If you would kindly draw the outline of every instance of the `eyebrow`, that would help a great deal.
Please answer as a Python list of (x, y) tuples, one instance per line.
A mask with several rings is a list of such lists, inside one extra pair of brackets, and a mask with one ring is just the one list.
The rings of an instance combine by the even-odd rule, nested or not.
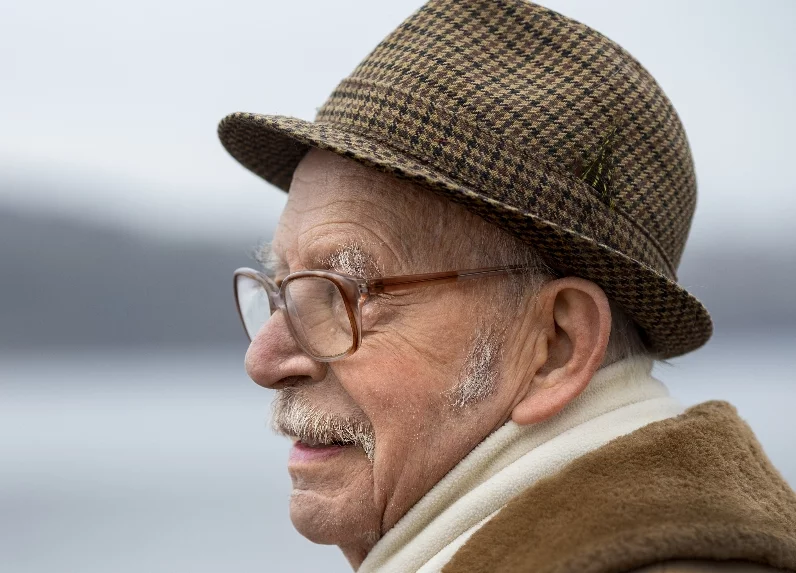
[[(381, 276), (381, 269), (375, 256), (362, 247), (359, 243), (353, 242), (339, 246), (330, 252), (315, 254), (309, 258), (308, 263), (310, 269), (327, 269), (358, 277), (369, 278)], [(289, 265), (273, 248), (272, 243), (268, 242), (257, 248), (254, 257), (261, 265), (266, 273), (271, 277), (284, 276), (290, 273)]]
[(318, 261), (325, 268), (331, 269), (345, 274), (367, 278), (381, 275), (381, 270), (375, 257), (359, 244), (354, 242), (342, 245)]

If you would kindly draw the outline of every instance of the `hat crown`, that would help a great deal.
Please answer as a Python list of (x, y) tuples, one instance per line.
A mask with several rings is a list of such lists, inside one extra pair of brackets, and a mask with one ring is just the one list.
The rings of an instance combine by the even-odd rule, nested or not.
[[(696, 182), (692, 158), (684, 130), (674, 108), (654, 79), (630, 54), (602, 34), (546, 8), (520, 0), (431, 0), (382, 41), (337, 89), (319, 111), (316, 123), (331, 123), (362, 132), (424, 160), (443, 165), (455, 180), (523, 210), (534, 210), (544, 194), (511, 172), (532, 164), (565, 180), (579, 198), (568, 206), (566, 193), (558, 199), (562, 225), (575, 229), (601, 209), (602, 227), (617, 219), (633, 227), (631, 240), (608, 244), (673, 277), (684, 248), (696, 202)], [(481, 154), (476, 163), (491, 162), (490, 181), (454, 156), (479, 152), (486, 139), (490, 152)]]
[(326, 149), (373, 168), (407, 179), (458, 203), (530, 244), (559, 274), (580, 276), (597, 283), (611, 300), (623, 307), (640, 327), (650, 350), (665, 359), (702, 346), (712, 334), (712, 320), (703, 305), (676, 282), (676, 269), (682, 254), (696, 203), (695, 173), (687, 139), (675, 110), (651, 75), (621, 47), (588, 27), (542, 7), (520, 0), (431, 0), (394, 31), (336, 88), (312, 122), (287, 117), (234, 112), (219, 123), (219, 135), (226, 149), (247, 168), (288, 192), (295, 168), (311, 147)]

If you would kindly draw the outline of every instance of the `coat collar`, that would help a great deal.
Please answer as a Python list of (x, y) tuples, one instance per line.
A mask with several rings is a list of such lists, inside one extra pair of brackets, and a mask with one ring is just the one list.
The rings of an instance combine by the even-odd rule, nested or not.
[(779, 571), (796, 571), (796, 495), (768, 460), (748, 425), (740, 419), (731, 404), (715, 401), (697, 405), (679, 416), (647, 425), (578, 458), (549, 479), (541, 480), (511, 500), (496, 516), (475, 533), (442, 570), (459, 573), (505, 573), (521, 571), (540, 573), (597, 573), (635, 570), (641, 567), (685, 559), (706, 562), (741, 562), (772, 567)]

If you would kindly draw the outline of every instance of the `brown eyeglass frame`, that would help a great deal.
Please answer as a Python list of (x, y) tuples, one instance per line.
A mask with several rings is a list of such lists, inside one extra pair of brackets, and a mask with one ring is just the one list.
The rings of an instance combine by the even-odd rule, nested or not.
[[(305, 353), (314, 360), (322, 362), (331, 362), (350, 356), (360, 347), (362, 339), (361, 316), (361, 307), (370, 296), (415, 288), (435, 284), (442, 284), (529, 270), (528, 266), (517, 265), (509, 266), (387, 277), (368, 279), (325, 270), (309, 270), (296, 272), (288, 275), (278, 283), (261, 272), (250, 268), (239, 268), (233, 274), (233, 284), (237, 311), (247, 337), (251, 340), (241, 310), (237, 285), (238, 276), (244, 276), (260, 283), (265, 289), (271, 309), (271, 316), (278, 310), (283, 310), (286, 315), (286, 322), (293, 338)], [(285, 289), (290, 282), (303, 277), (315, 277), (327, 279), (335, 285), (342, 296), (352, 331), (352, 344), (348, 351), (331, 357), (318, 356), (306, 347), (296, 332), (293, 322), (294, 318), (287, 308), (285, 301)]]

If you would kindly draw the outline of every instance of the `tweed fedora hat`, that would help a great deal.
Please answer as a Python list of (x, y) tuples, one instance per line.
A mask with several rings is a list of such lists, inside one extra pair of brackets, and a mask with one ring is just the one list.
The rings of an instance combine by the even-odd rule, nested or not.
[(533, 246), (554, 270), (594, 281), (637, 322), (651, 350), (663, 359), (683, 354), (704, 344), (712, 334), (712, 320), (702, 304), (677, 283), (676, 274), (696, 204), (696, 183), (692, 157), (683, 127), (669, 100), (649, 73), (625, 50), (596, 31), (555, 12), (522, 0), (431, 0), (396, 29), (335, 89), (312, 122), (290, 117), (235, 112), (222, 120), (217, 131), (224, 146), (242, 165), (287, 192), (295, 167), (310, 148), (322, 148), (416, 183), (462, 205)]

